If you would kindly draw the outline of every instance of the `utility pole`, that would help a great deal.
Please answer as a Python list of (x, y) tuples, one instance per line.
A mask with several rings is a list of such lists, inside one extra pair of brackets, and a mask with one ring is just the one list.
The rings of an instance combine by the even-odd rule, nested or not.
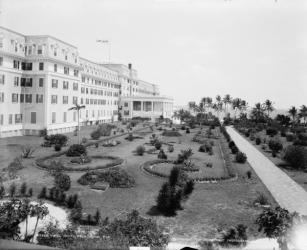
[(108, 44), (108, 61), (107, 59), (108, 64), (110, 64), (111, 56), (111, 44), (109, 40), (102, 40), (98, 39), (97, 41), (96, 39), (96, 42), (104, 44)]

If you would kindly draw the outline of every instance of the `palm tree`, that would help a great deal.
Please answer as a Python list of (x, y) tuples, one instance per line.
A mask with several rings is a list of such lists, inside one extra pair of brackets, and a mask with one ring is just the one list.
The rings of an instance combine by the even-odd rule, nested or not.
[(230, 95), (228, 94), (226, 94), (223, 99), (223, 102), (225, 106), (225, 113), (228, 113), (228, 106), (231, 102), (232, 99)]
[(189, 117), (191, 116), (190, 112), (186, 110), (182, 109), (179, 110), (174, 112), (173, 117), (178, 118), (180, 120), (180, 124)]
[(240, 111), (241, 103), (241, 99), (239, 98), (234, 98), (232, 101), (232, 107), (235, 112), (234, 115), (234, 119), (236, 119), (236, 114), (239, 109)]
[(85, 105), (78, 105), (76, 102), (75, 106), (72, 107), (67, 110), (75, 110), (77, 111), (78, 119), (78, 129), (77, 127), (78, 133), (78, 144), (80, 144), (80, 124), (79, 120), (80, 114), (80, 110), (85, 108)]
[(259, 102), (258, 104), (257, 102), (251, 112), (251, 118), (256, 120), (257, 123), (260, 119), (260, 118), (264, 116), (264, 112), (265, 110), (262, 104)]
[(307, 113), (307, 106), (306, 105), (302, 105), (300, 108), (299, 113), (299, 115), (302, 119), (303, 117), (304, 123), (304, 125), (306, 125)]
[(270, 116), (270, 112), (274, 111), (275, 109), (273, 106), (273, 102), (268, 99), (264, 102), (264, 103), (263, 105), (266, 112), (267, 110), (268, 119)]
[(38, 223), (39, 219), (42, 219), (49, 214), (49, 212), (48, 208), (44, 205), (43, 206), (41, 202), (40, 204), (37, 204), (32, 207), (31, 214), (30, 216), (32, 217), (37, 216), (37, 218), (36, 222), (32, 239), (32, 243), (34, 240), (34, 239)]
[(217, 113), (218, 119), (220, 119), (220, 112), (221, 112), (223, 108), (223, 104), (222, 99), (220, 95), (217, 95), (216, 97), (216, 101), (212, 106), (212, 107)]
[(292, 106), (288, 111), (288, 112), (292, 117), (292, 121), (294, 124), (297, 116), (297, 114), (298, 112), (295, 106)]

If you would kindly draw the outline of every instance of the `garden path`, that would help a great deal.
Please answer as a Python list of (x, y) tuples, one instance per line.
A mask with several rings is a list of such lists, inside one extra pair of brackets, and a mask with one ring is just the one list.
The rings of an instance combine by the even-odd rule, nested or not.
[(233, 127), (227, 126), (226, 129), (233, 141), (235, 142), (239, 149), (247, 155), (247, 159), (251, 166), (275, 199), (280, 206), (292, 212), (296, 211), (297, 212), (302, 215), (307, 215), (307, 192), (298, 184), (293, 180), (285, 173), (280, 169), (254, 146), (239, 134)]

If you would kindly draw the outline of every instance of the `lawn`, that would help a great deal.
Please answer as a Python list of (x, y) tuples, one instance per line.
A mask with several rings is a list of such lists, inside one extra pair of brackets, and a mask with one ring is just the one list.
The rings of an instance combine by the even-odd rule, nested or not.
[[(233, 166), (238, 174), (238, 179), (209, 184), (195, 184), (195, 189), (188, 201), (183, 204), (184, 210), (178, 212), (177, 216), (173, 217), (155, 216), (147, 214), (154, 204), (161, 185), (167, 180), (146, 174), (140, 169), (140, 165), (150, 160), (157, 159), (157, 153), (146, 153), (142, 156), (135, 155), (134, 151), (137, 146), (144, 145), (148, 150), (154, 147), (148, 145), (151, 129), (134, 134), (144, 138), (131, 141), (124, 140), (124, 136), (117, 138), (121, 143), (114, 147), (89, 147), (88, 151), (90, 155), (118, 156), (124, 160), (121, 167), (134, 177), (137, 186), (130, 188), (110, 188), (104, 192), (93, 190), (86, 186), (80, 185), (77, 181), (84, 172), (67, 172), (71, 178), (72, 182), (71, 189), (67, 192), (71, 194), (78, 193), (85, 212), (93, 213), (98, 207), (103, 217), (115, 218), (129, 212), (133, 209), (139, 210), (142, 215), (150, 217), (167, 228), (173, 237), (191, 238), (197, 241), (209, 237), (215, 237), (219, 229), (223, 229), (241, 223), (249, 226), (249, 233), (251, 237), (258, 235), (254, 222), (257, 216), (261, 212), (261, 208), (253, 206), (253, 202), (260, 193), (265, 193), (272, 205), (276, 205), (274, 200), (248, 164), (237, 164), (233, 161)], [(161, 137), (162, 131), (153, 131), (165, 142), (173, 142), (175, 152), (169, 153), (166, 144), (162, 146), (170, 160), (175, 159), (182, 149), (192, 148), (194, 153), (192, 157), (199, 164), (212, 161), (213, 167), (208, 174), (225, 175), (225, 169), (216, 141), (213, 156), (207, 153), (197, 152), (200, 144), (191, 141), (198, 129), (192, 129), (190, 135), (181, 130), (182, 137)], [(27, 181), (29, 187), (34, 188), (35, 197), (43, 186), (53, 187), (53, 179), (47, 172), (38, 168), (34, 164), (34, 159), (26, 159), (23, 163), (27, 166), (20, 171), (21, 181)], [(6, 139), (9, 144), (21, 144), (28, 140), (37, 146), (42, 142), (42, 138), (32, 137), (17, 137)], [(39, 157), (53, 153), (53, 149), (39, 147), (34, 156)], [(249, 169), (252, 173), (252, 179), (247, 179), (246, 173)], [(94, 129), (93, 127), (88, 131), (87, 135)], [(16, 145), (15, 152), (19, 152)], [(5, 142), (1, 141), (2, 148)], [(232, 161), (235, 156), (231, 155)]]
[[(272, 138), (266, 135), (265, 131), (262, 131), (257, 133), (256, 138), (258, 134), (262, 139), (265, 138), (266, 142), (266, 147), (265, 151), (262, 147), (264, 143), (263, 142), (259, 145), (256, 145), (255, 140), (251, 140), (251, 139), (246, 137), (243, 135), (244, 137), (269, 159), (277, 166), (282, 170), (291, 178), (307, 191), (307, 172), (305, 172), (301, 170), (295, 170), (289, 167), (288, 166), (286, 162), (282, 159), (282, 156), (283, 152), (278, 153), (276, 157), (273, 157), (271, 151), (268, 146), (267, 144)], [(285, 137), (282, 137), (278, 135), (273, 138), (280, 140), (282, 142), (284, 150), (287, 146), (292, 145), (292, 142), (288, 142)]]

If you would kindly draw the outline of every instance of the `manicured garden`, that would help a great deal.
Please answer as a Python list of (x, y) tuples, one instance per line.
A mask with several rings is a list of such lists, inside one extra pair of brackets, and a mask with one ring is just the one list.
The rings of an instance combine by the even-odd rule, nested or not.
[[(124, 216), (134, 209), (138, 211), (140, 215), (151, 219), (164, 227), (171, 237), (179, 237), (194, 238), (196, 242), (207, 237), (215, 238), (219, 234), (219, 230), (241, 223), (249, 226), (248, 235), (253, 237), (258, 235), (254, 221), (262, 210), (262, 205), (276, 206), (275, 202), (248, 164), (244, 160), (241, 164), (237, 159), (237, 155), (233, 153), (228, 141), (219, 126), (203, 126), (183, 127), (170, 124), (146, 127), (140, 124), (136, 127), (143, 130), (131, 133), (101, 142), (102, 136), (95, 140), (91, 139), (90, 130), (85, 139), (83, 145), (85, 149), (76, 146), (68, 140), (68, 146), (63, 146), (58, 153), (53, 147), (38, 147), (32, 157), (21, 160), (23, 167), (15, 171), (19, 178), (15, 182), (25, 181), (32, 188), (33, 196), (48, 200), (71, 210), (72, 221), (81, 225), (97, 225), (98, 212), (99, 217), (112, 219)], [(159, 206), (158, 198), (163, 186), (170, 193), (163, 198), (170, 202), (173, 212), (169, 214), (158, 212)], [(183, 174), (185, 180), (180, 184), (167, 184), (174, 167)], [(60, 181), (55, 181), (59, 172), (69, 177), (69, 188), (64, 190), (62, 182), (67, 182), (65, 177), (61, 177)], [(5, 189), (8, 190), (13, 180), (6, 182)], [(43, 144), (42, 139), (38, 138), (37, 144)], [(150, 170), (146, 172), (146, 165)]]

